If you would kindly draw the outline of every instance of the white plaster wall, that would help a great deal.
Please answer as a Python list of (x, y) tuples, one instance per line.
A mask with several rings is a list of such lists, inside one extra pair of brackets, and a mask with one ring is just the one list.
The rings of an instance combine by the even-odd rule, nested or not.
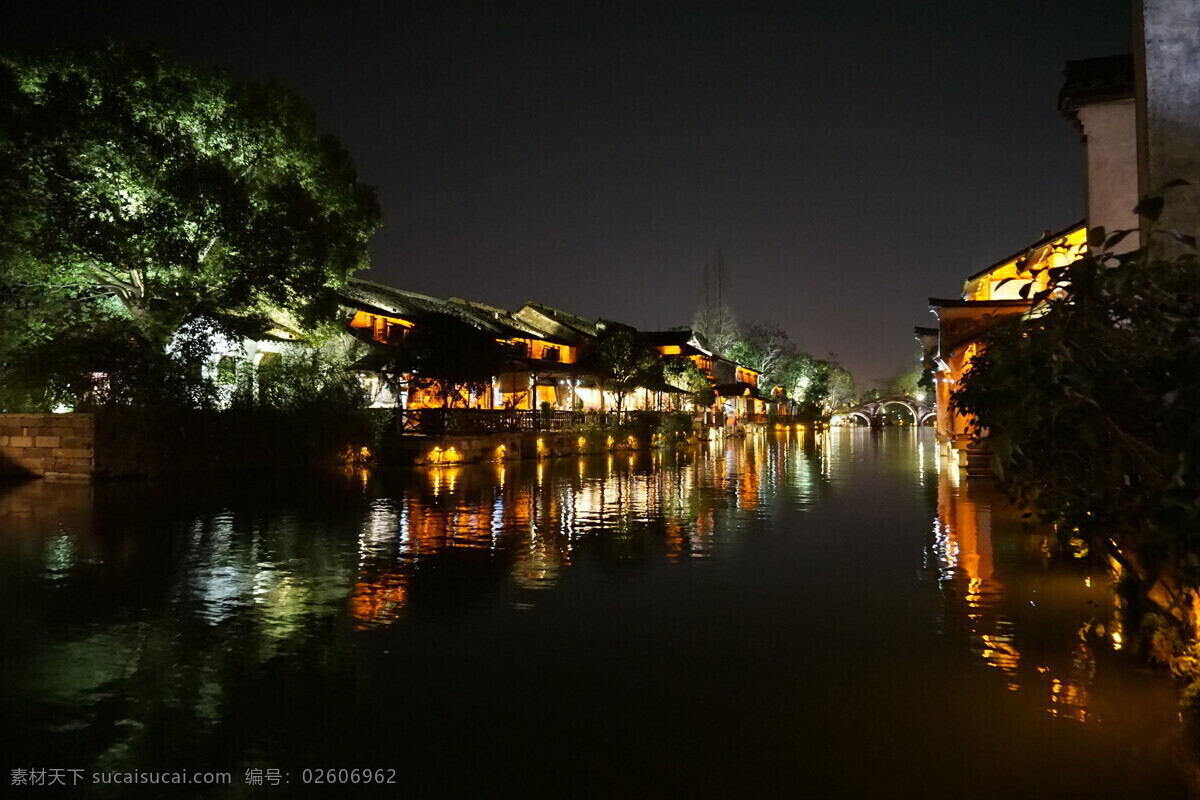
[[(1136, 109), (1135, 102), (1131, 99), (1085, 106), (1076, 111), (1085, 136), (1087, 195), (1087, 223), (1089, 227), (1103, 226), (1107, 231), (1138, 228), (1138, 220), (1133, 211), (1138, 201), (1138, 187)], [(1114, 248), (1118, 253), (1138, 247), (1137, 236), (1129, 236)]]

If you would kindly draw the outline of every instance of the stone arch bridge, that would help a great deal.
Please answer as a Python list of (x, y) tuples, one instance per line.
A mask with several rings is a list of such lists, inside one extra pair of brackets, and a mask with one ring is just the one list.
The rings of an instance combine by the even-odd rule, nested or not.
[(936, 416), (936, 409), (933, 403), (923, 401), (911, 395), (890, 395), (852, 406), (841, 411), (837, 414), (846, 418), (855, 417), (862, 419), (872, 428), (881, 428), (885, 422), (883, 412), (886, 407), (897, 405), (905, 407), (912, 416), (914, 425), (922, 425)]

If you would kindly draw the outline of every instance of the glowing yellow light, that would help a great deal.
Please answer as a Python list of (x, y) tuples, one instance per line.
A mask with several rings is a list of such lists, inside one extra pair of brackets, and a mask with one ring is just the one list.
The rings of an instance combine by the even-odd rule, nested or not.
[(580, 448), (585, 447), (586, 443), (586, 439), (583, 435), (577, 438), (577, 443)]
[(371, 452), (367, 446), (362, 446), (359, 454), (361, 458), (366, 459), (371, 458)]

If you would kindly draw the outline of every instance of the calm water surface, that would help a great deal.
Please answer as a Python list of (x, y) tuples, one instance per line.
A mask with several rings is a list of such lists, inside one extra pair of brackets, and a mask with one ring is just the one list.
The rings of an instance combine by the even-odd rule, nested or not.
[[(233, 787), (77, 787), (77, 796), (217, 797), (332, 796), (338, 789), (301, 784), (304, 768), (395, 769), (391, 794), (430, 797), (517, 791), (530, 796), (1183, 797), (1178, 716), (1172, 684), (1128, 654), (1129, 622), (1114, 598), (1104, 566), (1060, 550), (1052, 534), (1026, 528), (986, 485), (960, 483), (938, 458), (926, 431), (764, 435), (681, 453), (641, 454), (286, 480), (249, 476), (226, 484), (114, 483), (90, 487), (40, 483), (0, 486), (0, 554), (5, 784), (17, 768), (229, 771)], [(290, 784), (245, 787), (246, 769), (279, 769)]]

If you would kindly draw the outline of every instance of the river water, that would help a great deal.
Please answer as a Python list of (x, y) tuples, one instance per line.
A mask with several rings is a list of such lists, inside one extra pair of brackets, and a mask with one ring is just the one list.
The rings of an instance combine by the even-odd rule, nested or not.
[[(939, 460), (928, 431), (844, 429), (821, 434), (794, 432), (707, 444), (688, 451), (295, 478), (247, 476), (220, 483), (7, 484), (0, 487), (0, 543), (6, 784), (21, 769), (79, 769), (76, 796), (214, 797), (333, 796), (314, 769), (369, 769), (394, 794), (428, 797), (519, 792), (528, 796), (1184, 797), (1177, 700), (1170, 680), (1129, 653), (1132, 632), (1103, 565), (1021, 521), (986, 482), (969, 484)], [(228, 771), (232, 784), (221, 788), (88, 785), (93, 771)]]

